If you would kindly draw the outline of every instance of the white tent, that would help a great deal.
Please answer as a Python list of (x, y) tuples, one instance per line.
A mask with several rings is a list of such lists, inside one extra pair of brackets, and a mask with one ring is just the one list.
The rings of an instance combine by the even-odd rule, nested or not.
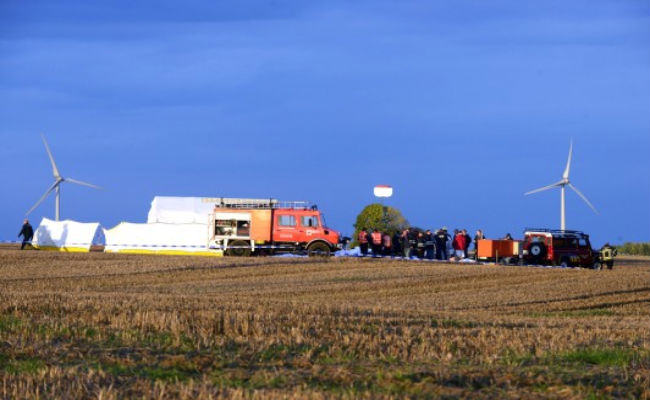
[(152, 201), (147, 220), (148, 223), (160, 223), (189, 224), (196, 223), (208, 225), (209, 214), (213, 212), (214, 207), (218, 200), (217, 198), (199, 197), (179, 197), (157, 196)]
[(208, 250), (208, 224), (188, 223), (184, 224), (176, 223), (145, 223), (145, 224), (122, 222), (112, 229), (104, 230), (106, 241), (105, 252), (179, 254), (220, 256), (224, 253), (220, 250)]
[(38, 228), (36, 229), (32, 243), (35, 248), (47, 250), (55, 250), (71, 252), (87, 252), (91, 250), (101, 250), (105, 243), (104, 233), (99, 223), (83, 223), (69, 220), (59, 221), (55, 221), (45, 218), (43, 218)]

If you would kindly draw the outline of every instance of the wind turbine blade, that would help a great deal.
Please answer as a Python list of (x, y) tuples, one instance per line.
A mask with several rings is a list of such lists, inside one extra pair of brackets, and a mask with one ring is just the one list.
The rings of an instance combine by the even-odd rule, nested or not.
[(75, 183), (76, 184), (86, 186), (93, 188), (102, 190), (103, 188), (92, 184), (77, 180), (70, 178), (65, 178), (65, 182)]
[(28, 215), (45, 200), (48, 195), (62, 182), (58, 180), (57, 181), (53, 183), (38, 201), (29, 209), (25, 215), (26, 216)]
[(576, 187), (569, 183), (568, 186), (576, 192), (587, 204), (595, 213), (599, 215), (599, 213), (586, 197), (586, 196), (581, 193)]
[(524, 195), (528, 195), (539, 192), (551, 189), (555, 187), (561, 186), (562, 182), (563, 181), (560, 181), (553, 184), (540, 188), (532, 190), (528, 192), (524, 193)]
[(569, 177), (571, 163), (572, 157), (572, 140), (571, 138), (570, 145), (569, 154), (567, 164), (565, 170), (563, 174), (563, 179), (568, 179)]
[(48, 144), (43, 134), (41, 136), (44, 144), (50, 160), (52, 166), (53, 174), (55, 178), (59, 178), (60, 174), (58, 169), (56, 165), (50, 149)]

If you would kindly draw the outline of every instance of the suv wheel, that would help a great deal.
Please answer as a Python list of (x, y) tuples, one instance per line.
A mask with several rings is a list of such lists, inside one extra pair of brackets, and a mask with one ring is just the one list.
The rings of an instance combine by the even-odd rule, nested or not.
[(536, 264), (541, 264), (546, 254), (546, 247), (541, 243), (532, 243), (529, 248), (529, 254), (533, 262), (538, 263)]

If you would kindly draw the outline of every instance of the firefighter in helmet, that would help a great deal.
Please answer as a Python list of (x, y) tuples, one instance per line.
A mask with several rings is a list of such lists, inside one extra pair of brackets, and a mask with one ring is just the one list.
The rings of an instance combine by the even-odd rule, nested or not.
[(614, 262), (614, 258), (617, 254), (617, 249), (609, 244), (610, 243), (605, 243), (600, 250), (600, 255), (601, 263), (605, 264), (608, 269), (612, 269)]

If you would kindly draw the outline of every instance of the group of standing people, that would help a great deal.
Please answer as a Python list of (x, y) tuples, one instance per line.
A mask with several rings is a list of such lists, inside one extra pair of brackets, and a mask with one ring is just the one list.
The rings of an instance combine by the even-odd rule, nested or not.
[(478, 240), (486, 238), (481, 230), (477, 230), (473, 240), (465, 229), (455, 230), (453, 237), (444, 226), (433, 233), (429, 228), (425, 231), (417, 230), (413, 228), (405, 229), (392, 235), (386, 232), (382, 233), (377, 228), (369, 232), (364, 226), (358, 234), (357, 238), (362, 256), (367, 256), (371, 249), (373, 257), (384, 256), (427, 259), (448, 260), (453, 257), (460, 259), (467, 258), (470, 246), (473, 241), (476, 250), (478, 246)]

